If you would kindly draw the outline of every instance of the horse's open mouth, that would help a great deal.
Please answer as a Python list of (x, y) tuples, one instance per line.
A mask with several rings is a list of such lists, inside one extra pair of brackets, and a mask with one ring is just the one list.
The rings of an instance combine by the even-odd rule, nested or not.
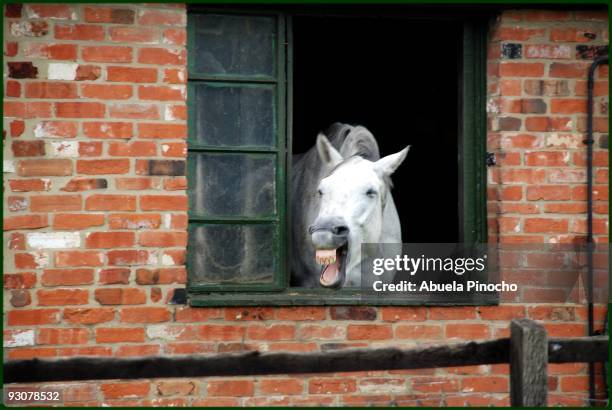
[(348, 243), (345, 244), (336, 249), (320, 249), (316, 250), (316, 259), (318, 263), (322, 265), (320, 277), (320, 283), (322, 287), (336, 288), (342, 286), (345, 278), (346, 264), (346, 259), (348, 247)]

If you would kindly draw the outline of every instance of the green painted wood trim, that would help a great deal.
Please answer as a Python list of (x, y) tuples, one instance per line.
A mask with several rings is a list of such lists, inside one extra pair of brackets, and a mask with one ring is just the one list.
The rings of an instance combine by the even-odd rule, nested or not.
[(487, 173), (485, 160), (486, 150), (486, 26), (482, 23), (469, 21), (464, 23), (463, 31), (462, 100), (460, 101), (461, 113), (459, 152), (461, 172), (462, 176), (459, 181), (461, 202), (460, 207), (460, 235), (464, 243), (485, 243), (487, 239), (486, 194), (486, 177)]
[[(188, 62), (189, 76), (188, 97), (193, 94), (193, 84), (205, 80), (216, 86), (230, 86), (271, 87), (275, 90), (274, 109), (276, 120), (276, 147), (270, 148), (261, 147), (203, 146), (194, 143), (195, 125), (191, 119), (189, 123), (188, 152), (204, 152), (217, 155), (233, 154), (264, 155), (274, 154), (276, 158), (276, 215), (264, 215), (260, 217), (207, 217), (189, 212), (189, 232), (198, 224), (269, 224), (275, 226), (274, 251), (276, 256), (273, 282), (261, 284), (202, 284), (193, 282), (194, 275), (189, 275), (194, 250), (188, 244), (187, 249), (188, 293), (193, 294), (200, 292), (240, 291), (244, 295), (254, 291), (277, 291), (285, 289), (288, 273), (285, 267), (287, 258), (286, 245), (287, 240), (286, 235), (287, 226), (286, 217), (286, 159), (287, 155), (286, 142), (286, 82), (285, 49), (286, 37), (285, 16), (280, 13), (267, 13), (266, 15), (275, 16), (277, 24), (277, 37), (274, 43), (276, 77), (274, 81), (258, 76), (249, 77), (243, 76), (213, 76), (197, 73), (191, 78), (195, 68)], [(189, 13), (188, 18), (188, 44), (194, 44), (195, 34), (194, 13)], [(188, 176), (190, 180), (194, 174), (193, 161), (188, 162)], [(194, 118), (195, 104), (188, 104), (189, 118)], [(237, 12), (224, 14), (253, 15), (249, 13), (241, 14)], [(201, 10), (197, 13), (206, 13), (206, 10)], [(194, 57), (187, 60), (193, 62)]]

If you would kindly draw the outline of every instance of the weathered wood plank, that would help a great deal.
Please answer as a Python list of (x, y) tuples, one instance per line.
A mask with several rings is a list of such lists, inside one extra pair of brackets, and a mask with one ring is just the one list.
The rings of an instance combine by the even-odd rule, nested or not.
[(34, 360), (11, 361), (4, 363), (4, 383), (82, 380), (194, 377), (308, 373), (411, 369), (503, 363), (508, 363), (509, 338), (490, 341), (426, 347), (404, 350), (392, 348), (378, 349), (355, 349), (332, 352), (312, 353), (262, 353), (254, 352), (203, 357), (188, 357), (172, 358), (162, 357), (133, 359), (79, 358), (52, 360)]
[(609, 336), (592, 336), (588, 337), (557, 339), (549, 339), (548, 346), (548, 351), (549, 363), (588, 362), (607, 362), (609, 359), (609, 353), (608, 348), (609, 340)]
[(512, 320), (510, 327), (511, 332), (510, 345), (510, 394), (511, 406), (521, 406), (538, 407), (547, 405), (547, 378), (548, 346), (546, 330), (542, 325), (528, 319)]
[[(134, 359), (78, 358), (51, 360), (29, 360), (9, 361), (4, 363), (4, 383), (109, 379), (127, 379), (171, 377), (239, 376), (244, 375), (314, 373), (353, 371), (410, 369), (508, 363), (510, 340), (506, 338), (492, 341), (420, 348), (407, 350), (393, 349), (359, 349), (317, 353), (250, 353), (192, 357), (155, 357)], [(552, 363), (583, 362), (602, 362), (608, 359), (608, 336), (603, 336), (567, 339), (551, 339), (548, 343), (548, 361)]]

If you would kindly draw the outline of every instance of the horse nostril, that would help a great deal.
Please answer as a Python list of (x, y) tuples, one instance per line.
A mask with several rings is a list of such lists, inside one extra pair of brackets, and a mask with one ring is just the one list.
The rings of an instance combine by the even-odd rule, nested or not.
[(333, 228), (333, 233), (338, 236), (347, 236), (349, 231), (349, 228), (346, 226), (338, 226)]

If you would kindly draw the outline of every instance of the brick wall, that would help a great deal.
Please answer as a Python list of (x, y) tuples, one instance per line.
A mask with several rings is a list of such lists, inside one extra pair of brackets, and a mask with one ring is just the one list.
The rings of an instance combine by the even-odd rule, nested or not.
[[(578, 336), (586, 334), (585, 305), (529, 304), (492, 307), (400, 307), (191, 308), (169, 304), (174, 290), (185, 286), (184, 264), (186, 215), (185, 176), (185, 11), (182, 5), (115, 5), (14, 5), (5, 7), (4, 194), (4, 333), (5, 359), (40, 357), (209, 354), (257, 349), (263, 351), (326, 351), (349, 347), (410, 346), (506, 336), (510, 318), (527, 317), (543, 322), (552, 337)], [(505, 242), (568, 240), (584, 237), (584, 124), (586, 68), (590, 59), (607, 41), (607, 19), (601, 12), (505, 12), (493, 28), (489, 54), (489, 150), (497, 152), (499, 166), (489, 169), (491, 238)], [(508, 404), (508, 368), (504, 364), (458, 368), (293, 376), (87, 382), (52, 384), (63, 389), (65, 405), (227, 405), (306, 404), (491, 405)], [(598, 240), (607, 240), (607, 151), (601, 147), (607, 124), (607, 69), (598, 72), (596, 116), (596, 231)], [(550, 404), (584, 404), (588, 381), (584, 364), (550, 365)], [(605, 306), (596, 306), (596, 328), (601, 327)]]

